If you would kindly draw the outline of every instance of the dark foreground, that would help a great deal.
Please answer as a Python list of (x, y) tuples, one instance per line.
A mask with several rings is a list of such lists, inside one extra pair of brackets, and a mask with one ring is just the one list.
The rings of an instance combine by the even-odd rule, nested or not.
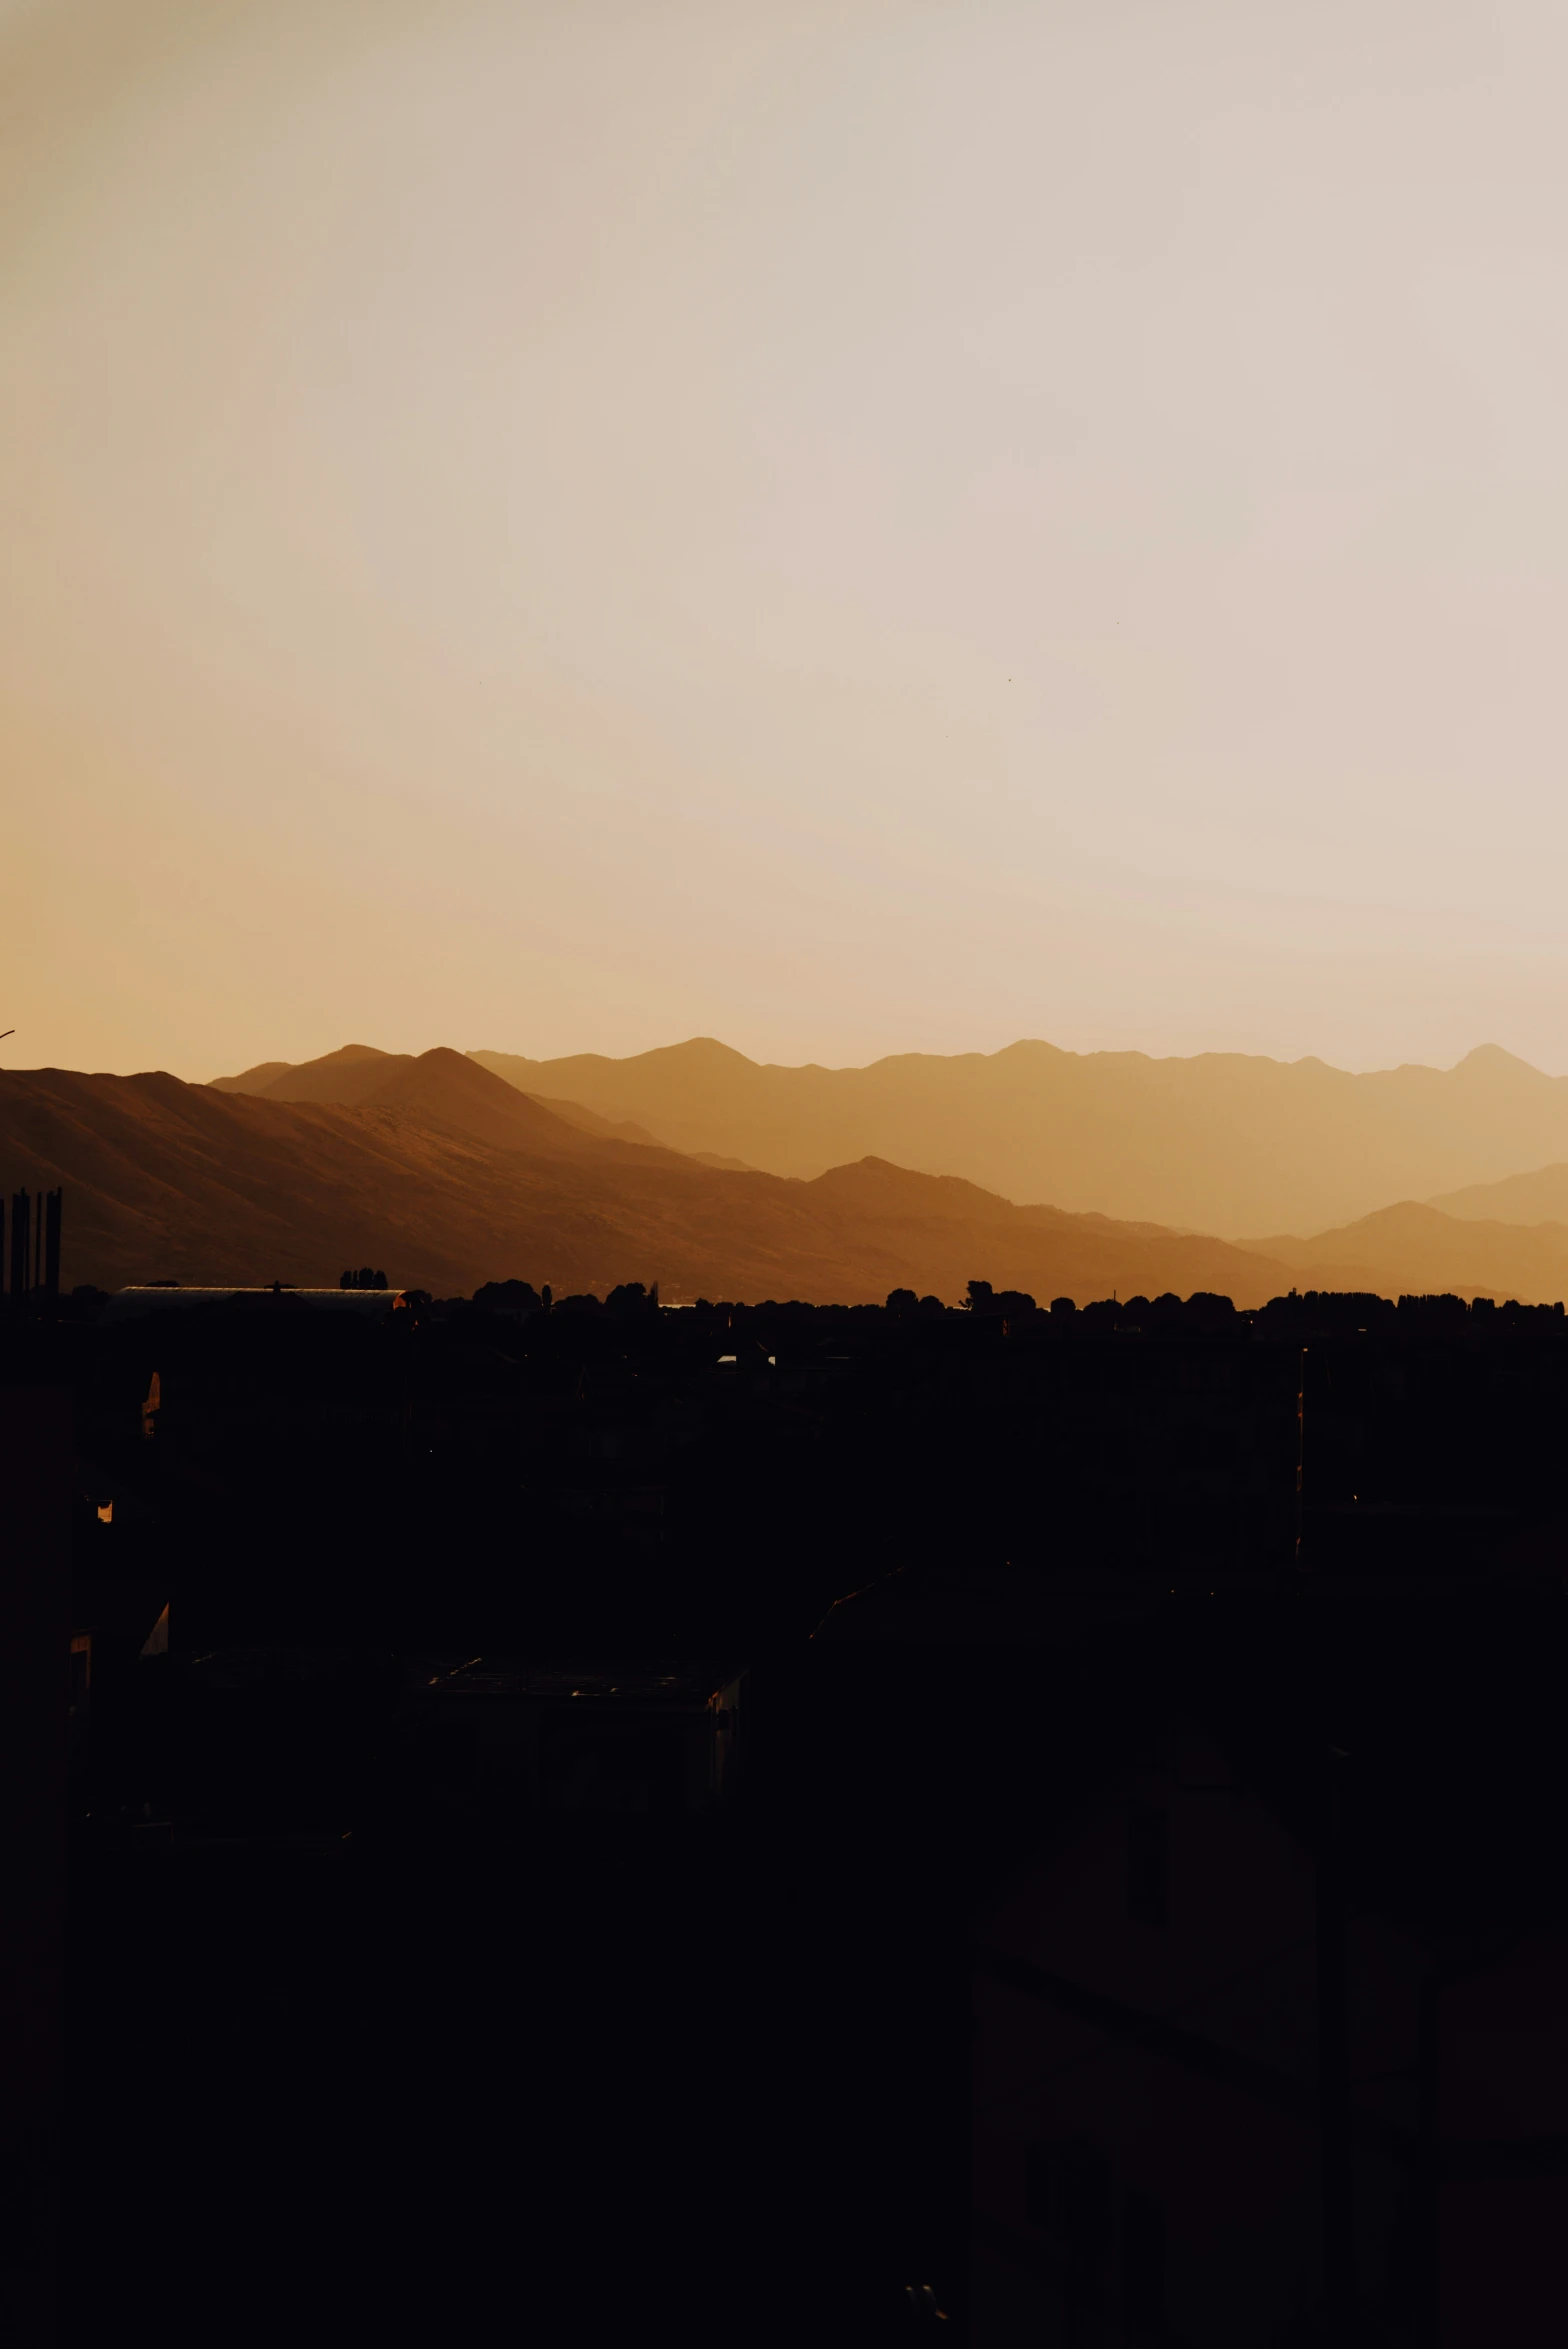
[[(424, 1329), (419, 1366), (307, 1330), (102, 1332), (13, 1354), (8, 1477), (75, 1493), (61, 1604), (94, 1651), (74, 1690), (59, 2297), (68, 2340), (154, 2320), (164, 2340), (337, 2334), (789, 2340), (1208, 2345), (1559, 2340), (1558, 2248), (1568, 2221), (1563, 1655), (1568, 1516), (1557, 1461), (1568, 1346), (1545, 1324), (1218, 1328), (1203, 1314), (1149, 1333), (901, 1317), (614, 1328)], [(1320, 1498), (1295, 1506), (1303, 1345)], [(157, 1364), (164, 1423), (143, 1434)]]

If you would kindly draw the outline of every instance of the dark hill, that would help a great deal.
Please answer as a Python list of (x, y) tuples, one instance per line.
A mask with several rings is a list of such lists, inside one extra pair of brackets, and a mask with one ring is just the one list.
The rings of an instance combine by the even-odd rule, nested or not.
[(211, 1081), (215, 1090), (230, 1093), (254, 1094), (263, 1093), (274, 1079), (287, 1074), (292, 1064), (282, 1061), (273, 1061), (260, 1064), (236, 1076), (218, 1078)]
[(368, 1112), (401, 1112), (426, 1124), (478, 1139), (496, 1147), (549, 1156), (599, 1156), (625, 1147), (584, 1133), (453, 1049), (437, 1048), (415, 1058), (382, 1060), (375, 1085), (356, 1093), (356, 1105)]
[(267, 1062), (237, 1077), (213, 1080), (214, 1089), (286, 1101), (311, 1101), (355, 1105), (377, 1089), (393, 1068), (411, 1066), (414, 1055), (394, 1055), (366, 1045), (351, 1044), (306, 1063)]
[(857, 1302), (906, 1286), (956, 1301), (970, 1277), (1048, 1297), (1217, 1290), (1254, 1304), (1290, 1284), (1283, 1266), (1221, 1242), (1012, 1205), (967, 1183), (928, 1178), (877, 1162), (833, 1169), (813, 1183), (705, 1168), (675, 1154), (580, 1132), (452, 1053), (382, 1064), (385, 1095), (352, 1107), (222, 1091), (154, 1073), (125, 1078), (64, 1071), (0, 1072), (0, 1185), (65, 1184), (65, 1281), (114, 1286), (133, 1280), (333, 1282), (344, 1265), (375, 1262), (396, 1284), (467, 1293), (487, 1279), (517, 1275), (565, 1292), (657, 1279), (670, 1294)]
[(237, 1077), (214, 1080), (212, 1089), (283, 1102), (305, 1102), (409, 1111), (425, 1121), (509, 1147), (571, 1154), (580, 1148), (571, 1137), (587, 1133), (602, 1142), (662, 1148), (645, 1130), (563, 1101), (538, 1101), (502, 1080), (470, 1056), (439, 1047), (420, 1055), (390, 1053), (353, 1043), (305, 1064), (269, 1061)]

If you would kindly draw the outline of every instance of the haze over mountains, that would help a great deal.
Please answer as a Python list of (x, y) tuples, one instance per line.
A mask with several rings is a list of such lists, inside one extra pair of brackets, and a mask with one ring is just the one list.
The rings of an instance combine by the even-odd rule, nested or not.
[(1451, 1217), (1504, 1224), (1535, 1225), (1547, 1222), (1568, 1223), (1568, 1163), (1549, 1165), (1490, 1184), (1477, 1184), (1433, 1198), (1429, 1204)]
[(1134, 1053), (1075, 1054), (1025, 1041), (992, 1055), (899, 1055), (857, 1070), (760, 1065), (708, 1038), (620, 1060), (584, 1055), (540, 1062), (489, 1050), (472, 1056), (528, 1093), (576, 1101), (610, 1119), (633, 1120), (672, 1148), (719, 1153), (777, 1173), (807, 1177), (869, 1154), (919, 1171), (959, 1175), (1007, 1198), (1230, 1236), (1275, 1232), (1318, 1233), (1406, 1200), (1497, 1182), (1568, 1158), (1568, 1080), (1550, 1077), (1490, 1045), (1446, 1071), (1412, 1066), (1358, 1076), (1310, 1059), (1288, 1064), (1239, 1054), (1158, 1060)]
[(707, 1167), (676, 1153), (568, 1123), (453, 1050), (398, 1057), (355, 1046), (298, 1070), (193, 1087), (161, 1072), (124, 1078), (57, 1071), (0, 1072), (0, 1166), (8, 1180), (68, 1186), (67, 1281), (333, 1282), (344, 1265), (374, 1262), (396, 1283), (451, 1294), (515, 1274), (566, 1293), (657, 1279), (668, 1294), (869, 1303), (904, 1285), (955, 1302), (975, 1276), (1047, 1297), (1219, 1290), (1256, 1304), (1288, 1282), (1285, 1268), (1219, 1242), (1010, 1204), (953, 1178), (935, 1179), (873, 1162), (833, 1170), (811, 1183)]
[[(819, 1138), (861, 1118), (921, 1128), (923, 1150), (959, 1161), (978, 1147), (961, 1115), (939, 1123), (943, 1101), (973, 1100), (992, 1150), (1110, 1162), (1117, 1130), (1131, 1134), (1121, 1189), (1165, 1182), (1152, 1144), (1129, 1127), (1136, 1097), (1153, 1104), (1156, 1137), (1184, 1137), (1188, 1163), (1169, 1179), (1190, 1198), (1222, 1175), (1234, 1196), (1266, 1196), (1282, 1162), (1278, 1132), (1247, 1120), (1270, 1097), (1299, 1125), (1332, 1076), (1342, 1113), (1326, 1144), (1327, 1169), (1306, 1163), (1293, 1174), (1301, 1195), (1347, 1184), (1353, 1123), (1392, 1149), (1390, 1100), (1414, 1100), (1424, 1119), (1399, 1145), (1425, 1168), (1535, 1147), (1561, 1104), (1560, 1086), (1500, 1054), (1477, 1053), (1453, 1071), (1394, 1071), (1386, 1086), (1304, 1064), (1112, 1061), (1109, 1071), (1038, 1046), (952, 1063), (920, 1058), (863, 1071), (773, 1070), (702, 1042), (630, 1060), (530, 1063), (440, 1049), (414, 1057), (356, 1043), (301, 1066), (274, 1061), (201, 1087), (158, 1073), (126, 1078), (57, 1071), (0, 1072), (0, 1182), (69, 1186), (68, 1280), (332, 1281), (345, 1263), (377, 1262), (396, 1283), (450, 1293), (516, 1274), (564, 1293), (656, 1279), (669, 1294), (864, 1302), (902, 1286), (957, 1302), (972, 1277), (1048, 1298), (1219, 1291), (1248, 1307), (1291, 1286), (1497, 1295), (1546, 1302), (1568, 1294), (1568, 1161), (1467, 1186), (1437, 1203), (1403, 1199), (1313, 1232), (1232, 1241), (1041, 1198), (1014, 1202), (952, 1171), (902, 1166), (871, 1150), (804, 1178), (734, 1162), (805, 1147), (786, 1124), (793, 1101)], [(1042, 1116), (1042, 1100), (1079, 1087), (1088, 1133), (1066, 1137)], [(1227, 1094), (1215, 1071), (1228, 1072), (1228, 1108), (1215, 1129), (1248, 1164), (1227, 1170), (1198, 1112)], [(521, 1089), (517, 1070), (538, 1070), (549, 1087), (586, 1082), (595, 1101)], [(1482, 1136), (1467, 1133), (1465, 1113), (1489, 1099), (1497, 1112)], [(700, 1157), (669, 1145), (675, 1136), (733, 1145)], [(835, 1090), (818, 1079), (867, 1079)]]
[(1429, 1205), (1406, 1200), (1349, 1225), (1303, 1239), (1289, 1235), (1252, 1242), (1259, 1255), (1291, 1267), (1291, 1285), (1302, 1288), (1373, 1289), (1383, 1294), (1424, 1293), (1484, 1294), (1526, 1302), (1551, 1302), (1568, 1297), (1568, 1223), (1551, 1221), (1528, 1227), (1492, 1220), (1454, 1218)]

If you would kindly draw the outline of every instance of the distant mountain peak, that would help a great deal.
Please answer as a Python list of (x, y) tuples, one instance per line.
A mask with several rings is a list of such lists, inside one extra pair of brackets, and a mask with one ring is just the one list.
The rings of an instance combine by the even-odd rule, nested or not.
[(692, 1037), (674, 1046), (654, 1049), (667, 1053), (688, 1056), (700, 1056), (708, 1060), (729, 1063), (742, 1062), (749, 1066), (758, 1065), (736, 1049), (711, 1036)]
[(209, 1088), (221, 1092), (251, 1094), (262, 1092), (274, 1080), (287, 1074), (292, 1064), (279, 1060), (258, 1064), (234, 1076), (219, 1077), (209, 1081)]
[(1456, 1064), (1456, 1070), (1511, 1071), (1538, 1077), (1544, 1075), (1531, 1064), (1510, 1053), (1495, 1043), (1486, 1043), (1476, 1047)]

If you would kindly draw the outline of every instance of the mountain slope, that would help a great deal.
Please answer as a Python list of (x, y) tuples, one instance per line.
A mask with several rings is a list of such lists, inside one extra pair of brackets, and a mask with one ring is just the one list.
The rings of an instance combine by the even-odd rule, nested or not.
[(1294, 1267), (1298, 1286), (1372, 1289), (1384, 1294), (1419, 1293), (1491, 1294), (1528, 1304), (1568, 1299), (1568, 1223), (1547, 1222), (1534, 1227), (1455, 1218), (1428, 1204), (1406, 1200), (1347, 1226), (1305, 1239), (1285, 1236), (1256, 1240), (1252, 1247)]
[(321, 1101), (352, 1106), (375, 1090), (395, 1067), (411, 1065), (414, 1055), (392, 1055), (371, 1046), (351, 1044), (306, 1063), (267, 1062), (236, 1077), (212, 1080), (214, 1089), (285, 1101)]
[(634, 1124), (608, 1120), (574, 1103), (553, 1100), (536, 1103), (543, 1116), (533, 1115), (534, 1098), (503, 1082), (471, 1057), (440, 1047), (422, 1055), (390, 1054), (370, 1046), (349, 1045), (307, 1063), (268, 1062), (235, 1077), (212, 1080), (212, 1089), (279, 1101), (329, 1103), (342, 1106), (404, 1108), (508, 1146), (570, 1147), (557, 1126), (616, 1142), (659, 1148), (653, 1136)]
[(420, 1055), (389, 1054), (368, 1046), (350, 1045), (306, 1064), (267, 1063), (239, 1078), (219, 1080), (209, 1089), (286, 1103), (311, 1103), (408, 1113), (423, 1123), (510, 1148), (548, 1155), (620, 1155), (629, 1143), (652, 1150), (660, 1147), (636, 1128), (618, 1127), (570, 1103), (544, 1104), (520, 1092), (465, 1055), (441, 1046)]
[[(963, 1182), (940, 1182), (878, 1163), (836, 1169), (813, 1183), (703, 1168), (672, 1153), (579, 1132), (506, 1088), (451, 1054), (436, 1053), (382, 1075), (393, 1096), (352, 1107), (190, 1087), (161, 1072), (123, 1078), (64, 1071), (0, 1072), (0, 1184), (66, 1186), (64, 1281), (116, 1286), (130, 1280), (332, 1282), (344, 1264), (378, 1263), (397, 1284), (467, 1292), (486, 1279), (519, 1275), (564, 1292), (641, 1278), (687, 1294), (874, 1302), (899, 1285), (957, 1300), (970, 1277), (1049, 1296), (1217, 1289), (1254, 1304), (1290, 1283), (1283, 1267), (1223, 1243), (1012, 1205)], [(516, 1125), (503, 1130), (490, 1087)]]
[(628, 1142), (644, 1147), (662, 1147), (647, 1130), (632, 1122), (608, 1120), (576, 1103), (542, 1096), (530, 1096), (538, 1105), (569, 1125), (602, 1138)]
[(957, 1174), (1014, 1200), (1049, 1198), (1068, 1209), (1198, 1231), (1318, 1230), (1347, 1223), (1400, 1198), (1421, 1198), (1568, 1158), (1568, 1080), (1549, 1077), (1494, 1047), (1482, 1047), (1448, 1072), (1414, 1066), (1356, 1076), (1311, 1059), (1288, 1064), (1232, 1054), (1157, 1061), (1138, 1054), (1073, 1055), (1041, 1042), (1021, 1042), (993, 1055), (897, 1056), (858, 1070), (758, 1065), (709, 1037), (618, 1061), (591, 1054), (542, 1062), (490, 1051), (471, 1056), (524, 1091), (578, 1101), (608, 1120), (633, 1120), (665, 1144), (803, 1177), (870, 1155), (926, 1173)]
[(212, 1088), (221, 1092), (251, 1094), (264, 1093), (273, 1080), (288, 1073), (292, 1064), (282, 1061), (273, 1061), (260, 1064), (238, 1075), (211, 1080)]
[(1568, 1163), (1559, 1163), (1510, 1177), (1498, 1182), (1474, 1185), (1431, 1199), (1427, 1204), (1454, 1218), (1522, 1225), (1557, 1223), (1568, 1225)]
[(414, 1058), (382, 1059), (377, 1082), (356, 1094), (353, 1104), (368, 1112), (401, 1112), (431, 1126), (440, 1126), (498, 1147), (554, 1157), (620, 1159), (629, 1146), (615, 1138), (591, 1135), (535, 1102), (454, 1050), (438, 1048)]

